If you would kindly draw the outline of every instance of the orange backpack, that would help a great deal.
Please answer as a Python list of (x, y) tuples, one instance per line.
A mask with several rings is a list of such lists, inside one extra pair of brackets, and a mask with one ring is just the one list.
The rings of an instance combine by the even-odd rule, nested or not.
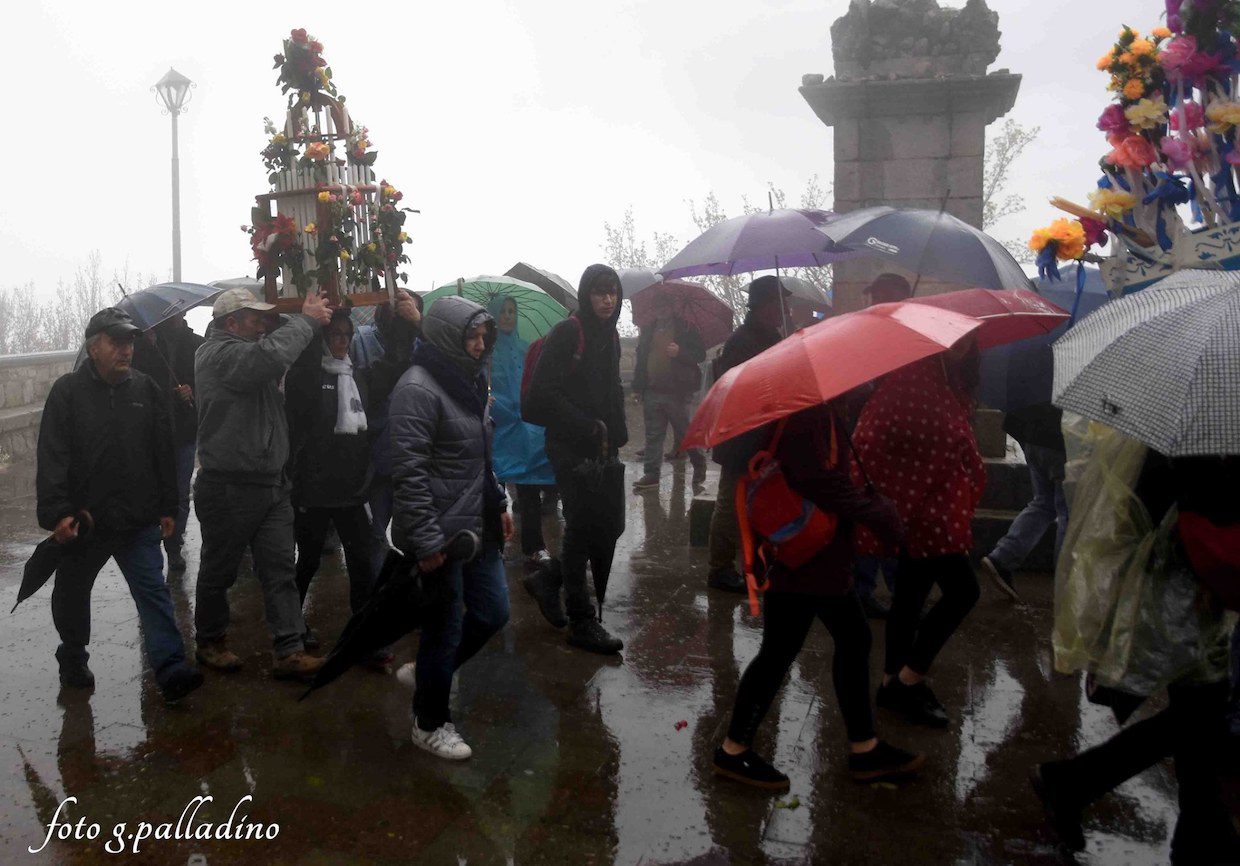
[[(808, 562), (833, 540), (838, 527), (838, 515), (825, 512), (791, 488), (775, 455), (787, 421), (780, 421), (769, 447), (750, 458), (747, 473), (738, 480), (736, 490), (736, 509), (741, 538), (751, 615), (757, 616), (759, 612), (758, 594), (770, 588), (765, 575), (760, 583), (755, 576), (755, 558), (761, 558), (764, 569), (777, 562), (793, 570)], [(828, 468), (838, 464), (837, 426), (832, 418)]]

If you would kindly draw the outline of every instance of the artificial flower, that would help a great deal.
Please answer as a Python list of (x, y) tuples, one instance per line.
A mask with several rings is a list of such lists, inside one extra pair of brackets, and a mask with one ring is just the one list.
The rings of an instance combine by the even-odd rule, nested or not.
[(1090, 208), (1112, 219), (1120, 219), (1136, 206), (1136, 197), (1132, 193), (1121, 190), (1108, 188), (1098, 188), (1089, 195)]
[(1149, 141), (1139, 135), (1134, 134), (1129, 136), (1115, 146), (1113, 150), (1103, 158), (1106, 162), (1119, 167), (1138, 169), (1143, 169), (1157, 161), (1157, 152)]
[(1124, 115), (1133, 128), (1140, 130), (1153, 129), (1162, 125), (1167, 121), (1168, 106), (1160, 94), (1156, 94), (1151, 98), (1144, 98), (1124, 109)]
[(1178, 131), (1180, 127), (1180, 120), (1182, 114), (1186, 122), (1186, 128), (1191, 130), (1200, 127), (1204, 124), (1204, 114), (1200, 104), (1191, 101), (1181, 103), (1170, 109), (1170, 129)]
[(1098, 59), (1096, 64), (1096, 68), (1101, 71), (1107, 71), (1115, 60), (1113, 52), (1109, 52)]
[(1154, 44), (1148, 40), (1137, 38), (1128, 47), (1128, 51), (1137, 56), (1149, 56), (1153, 54), (1155, 50)]
[(1125, 97), (1131, 100), (1136, 100), (1141, 98), (1145, 92), (1145, 85), (1140, 79), (1131, 79), (1123, 87), (1122, 92)]
[(377, 246), (375, 242), (371, 242), (367, 244), (367, 250), (371, 252), (375, 252), (377, 250)]
[(1117, 133), (1125, 136), (1131, 131), (1131, 127), (1122, 105), (1112, 104), (1107, 106), (1098, 120), (1096, 125), (1098, 129), (1108, 134)]
[(1085, 243), (1086, 249), (1095, 246), (1100, 246), (1107, 242), (1107, 227), (1104, 222), (1086, 217), (1079, 219), (1085, 238)]
[(310, 51), (316, 54), (321, 54), (323, 50), (324, 46), (319, 42), (315, 40), (311, 40), (309, 43), (309, 47)]
[(408, 241), (408, 237), (407, 233), (402, 231), (398, 236), (398, 240), (400, 243), (404, 243)]
[(343, 261), (348, 261), (351, 257), (349, 253), (345, 250), (339, 250), (339, 258)]
[(307, 234), (312, 235), (316, 233), (316, 227), (315, 223), (311, 222), (306, 225), (303, 230)]
[(304, 28), (300, 28), (291, 30), (291, 38), (294, 43), (303, 44), (307, 43), (309, 39), (307, 32)]
[(1047, 227), (1036, 229), (1029, 243), (1030, 249), (1035, 252), (1041, 252), (1053, 243), (1056, 257), (1061, 260), (1076, 260), (1085, 252), (1085, 230), (1079, 221), (1062, 218), (1054, 221)]
[(310, 103), (311, 94), (307, 91), (300, 91), (300, 101), (303, 103)]
[(1211, 121), (1210, 130), (1216, 133), (1225, 133), (1229, 128), (1240, 125), (1240, 102), (1216, 99), (1211, 102), (1205, 113), (1207, 118)]
[(272, 138), (272, 143), (278, 145), (285, 144), (288, 140), (284, 133), (276, 133)]
[(314, 161), (321, 162), (325, 160), (330, 153), (330, 148), (328, 144), (324, 142), (311, 142), (306, 149), (306, 157)]
[(1162, 26), (1159, 26), (1152, 29), (1151, 35), (1157, 39), (1169, 39), (1172, 35), (1172, 31), (1166, 27)]
[(1122, 53), (1119, 57), (1120, 62), (1128, 66), (1133, 66), (1138, 64), (1138, 60), (1136, 55), (1130, 51), (1127, 51)]
[(1167, 160), (1168, 165), (1174, 169), (1185, 169), (1192, 163), (1195, 155), (1193, 146), (1190, 142), (1170, 137), (1165, 137), (1159, 145)]
[(324, 190), (319, 192), (317, 198), (319, 202), (324, 203), (328, 203), (330, 200), (330, 191)]
[(355, 206), (361, 206), (366, 202), (361, 191), (357, 189), (352, 189), (349, 195), (349, 203)]
[(1162, 48), (1159, 57), (1162, 66), (1168, 78), (1172, 80), (1188, 80), (1212, 74), (1224, 67), (1217, 55), (1198, 50), (1197, 39), (1190, 35), (1180, 35), (1171, 40)]

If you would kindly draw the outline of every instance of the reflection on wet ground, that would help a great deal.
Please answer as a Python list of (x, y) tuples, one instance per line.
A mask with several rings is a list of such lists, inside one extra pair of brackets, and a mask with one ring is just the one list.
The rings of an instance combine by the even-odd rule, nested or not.
[[(476, 756), (463, 766), (437, 762), (409, 743), (409, 696), (393, 679), (360, 669), (303, 703), (297, 687), (272, 680), (257, 582), (244, 574), (234, 593), (233, 646), (247, 661), (239, 676), (209, 676), (206, 686), (181, 706), (166, 707), (143, 669), (136, 613), (118, 571), (109, 564), (95, 586), (92, 660), (99, 686), (93, 695), (58, 693), (47, 588), (0, 626), (0, 862), (83, 863), (117, 859), (103, 849), (118, 823), (129, 834), (142, 822), (175, 824), (195, 796), (212, 796), (195, 823), (223, 823), (238, 800), (249, 822), (279, 823), (278, 837), (266, 841), (147, 839), (140, 844), (146, 863), (275, 863), (1011, 863), (1061, 863), (1025, 780), (1033, 762), (1099, 742), (1116, 729), (1104, 710), (1085, 703), (1077, 682), (1049, 674), (1050, 580), (1045, 575), (1022, 578), (1019, 606), (988, 592), (937, 665), (935, 688), (954, 716), (947, 733), (909, 728), (879, 713), (882, 736), (931, 756), (923, 778), (902, 786), (857, 787), (846, 778), (842, 725), (830, 686), (830, 639), (817, 627), (761, 732), (757, 746), (792, 776), (792, 794), (780, 801), (713, 778), (708, 757), (723, 733), (741, 669), (757, 650), (761, 630), (736, 597), (705, 590), (705, 553), (686, 547), (690, 496), (683, 473), (669, 469), (659, 492), (633, 498), (605, 613), (605, 624), (627, 641), (622, 662), (573, 652), (543, 621), (520, 587), (517, 561), (509, 569), (513, 622), (459, 677), (453, 711)], [(1176, 806), (1170, 768), (1162, 765), (1131, 782), (1089, 814), (1087, 863), (1164, 863)], [(42, 534), (35, 525), (32, 470), (18, 465), (0, 472), (0, 600), (14, 597), (22, 563)], [(338, 633), (347, 616), (347, 588), (340, 559), (330, 556), (311, 591), (309, 622), (326, 639)], [(102, 828), (96, 840), (53, 840), (36, 856), (60, 802), (71, 795), (79, 802), (60, 816)], [(184, 634), (191, 634), (197, 526), (190, 527), (188, 572), (170, 582)], [(416, 637), (397, 646), (401, 661), (412, 656)]]

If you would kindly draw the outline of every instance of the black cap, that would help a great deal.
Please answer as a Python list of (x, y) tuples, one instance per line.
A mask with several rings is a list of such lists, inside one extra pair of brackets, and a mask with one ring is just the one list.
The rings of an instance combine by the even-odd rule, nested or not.
[(776, 299), (781, 292), (784, 297), (788, 297), (792, 294), (787, 288), (783, 286), (779, 279), (771, 274), (759, 278), (751, 282), (748, 289), (749, 296), (748, 307), (752, 310)]
[(141, 329), (134, 325), (130, 316), (124, 311), (116, 307), (109, 307), (101, 310), (92, 316), (88, 323), (85, 333), (85, 338), (89, 339), (100, 333), (106, 333), (110, 336), (115, 337), (138, 333)]

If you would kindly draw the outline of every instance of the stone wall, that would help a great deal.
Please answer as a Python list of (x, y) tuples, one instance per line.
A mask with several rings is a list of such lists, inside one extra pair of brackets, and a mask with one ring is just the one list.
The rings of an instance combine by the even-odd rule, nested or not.
[(60, 376), (70, 371), (77, 353), (73, 351), (62, 351), (0, 357), (0, 459), (18, 459), (32, 456), (36, 448), (38, 431), (44, 402), (53, 382)]

